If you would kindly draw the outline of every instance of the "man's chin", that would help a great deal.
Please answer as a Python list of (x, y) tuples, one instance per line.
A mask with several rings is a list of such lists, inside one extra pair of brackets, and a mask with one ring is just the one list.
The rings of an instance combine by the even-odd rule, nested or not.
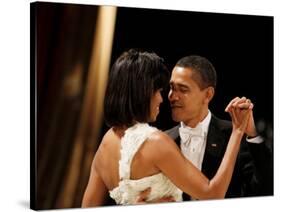
[(173, 114), (172, 112), (172, 117), (173, 121), (178, 122), (183, 121), (181, 119), (182, 117), (178, 114)]

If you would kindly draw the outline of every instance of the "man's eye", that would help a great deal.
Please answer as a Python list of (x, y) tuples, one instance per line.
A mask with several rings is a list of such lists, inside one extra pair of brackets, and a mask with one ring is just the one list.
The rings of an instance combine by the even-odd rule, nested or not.
[(180, 89), (180, 91), (186, 93), (184, 92), (188, 92), (188, 89)]

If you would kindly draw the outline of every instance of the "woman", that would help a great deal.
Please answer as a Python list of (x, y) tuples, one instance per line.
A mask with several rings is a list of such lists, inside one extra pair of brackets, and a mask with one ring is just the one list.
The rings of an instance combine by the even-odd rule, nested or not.
[(234, 107), (231, 102), (227, 109), (232, 118), (233, 129), (225, 155), (215, 176), (209, 181), (190, 161), (186, 160), (173, 140), (164, 133), (146, 123), (155, 121), (159, 111), (159, 107), (162, 101), (161, 90), (168, 82), (168, 74), (161, 58), (154, 53), (140, 52), (131, 50), (122, 54), (114, 64), (110, 73), (105, 99), (104, 109), (106, 123), (111, 127), (104, 136), (93, 160), (90, 178), (83, 198), (82, 207), (103, 205), (108, 193), (119, 204), (136, 204), (140, 192), (151, 188), (146, 201), (151, 201), (171, 196), (176, 201), (182, 201), (182, 191), (197, 199), (223, 198), (229, 186), (241, 140), (253, 105), (247, 100)]

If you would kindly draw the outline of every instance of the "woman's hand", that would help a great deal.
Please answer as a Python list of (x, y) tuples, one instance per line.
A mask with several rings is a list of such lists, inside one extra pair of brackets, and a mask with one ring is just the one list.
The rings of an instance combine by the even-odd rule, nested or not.
[(248, 126), (249, 119), (252, 115), (253, 104), (251, 103), (250, 99), (243, 97), (242, 98), (236, 97), (229, 103), (225, 110), (225, 111), (229, 113), (232, 119), (233, 130), (238, 132), (244, 134), (244, 133)]

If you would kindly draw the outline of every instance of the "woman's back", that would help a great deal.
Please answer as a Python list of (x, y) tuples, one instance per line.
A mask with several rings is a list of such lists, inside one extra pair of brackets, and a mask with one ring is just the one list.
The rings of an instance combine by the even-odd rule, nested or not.
[(168, 178), (161, 173), (159, 171), (150, 160), (150, 152), (146, 146), (146, 142), (151, 134), (157, 133), (157, 129), (149, 126), (148, 124), (137, 124), (128, 129), (122, 139), (111, 129), (105, 136), (97, 154), (98, 161), (97, 162), (98, 170), (106, 185), (110, 192), (111, 197), (119, 204), (134, 204), (140, 192), (150, 187), (151, 192), (147, 200), (151, 200), (167, 196), (173, 196), (175, 200), (180, 201), (182, 192), (177, 187), (172, 184)]

